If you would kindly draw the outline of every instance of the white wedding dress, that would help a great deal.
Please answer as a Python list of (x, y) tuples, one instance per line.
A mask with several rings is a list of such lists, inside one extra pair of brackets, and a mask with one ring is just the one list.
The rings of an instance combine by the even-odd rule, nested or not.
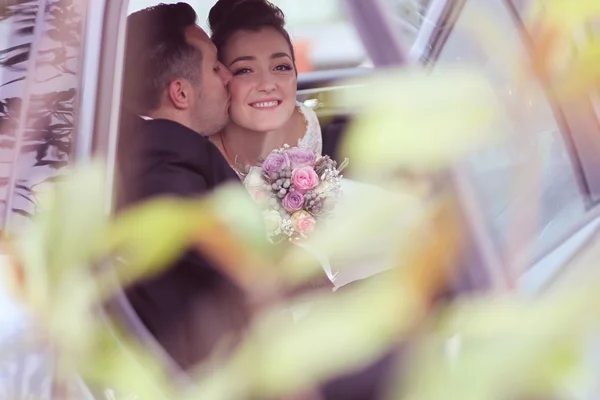
[[(351, 282), (369, 277), (384, 271), (389, 268), (395, 247), (391, 242), (394, 232), (399, 230), (406, 221), (400, 214), (388, 216), (383, 220), (376, 221), (368, 215), (362, 217), (368, 220), (360, 221), (357, 216), (356, 208), (363, 204), (379, 205), (380, 209), (391, 206), (391, 202), (398, 200), (398, 195), (376, 186), (362, 183), (348, 179), (342, 177), (342, 195), (329, 225), (334, 224), (333, 231), (344, 232), (354, 232), (358, 229), (366, 229), (373, 230), (366, 239), (364, 234), (347, 236), (348, 244), (342, 244), (345, 248), (340, 250), (348, 256), (337, 257), (335, 261), (329, 257), (327, 245), (323, 245), (322, 240), (316, 238), (314, 243), (304, 243), (300, 245), (311, 253), (319, 260), (324, 271), (337, 289)], [(305, 118), (307, 128), (303, 137), (298, 141), (297, 145), (312, 151), (318, 155), (322, 154), (323, 142), (320, 124), (315, 111), (298, 101), (297, 106)], [(356, 236), (358, 242), (352, 243), (352, 236)], [(337, 254), (341, 253), (338, 247)]]

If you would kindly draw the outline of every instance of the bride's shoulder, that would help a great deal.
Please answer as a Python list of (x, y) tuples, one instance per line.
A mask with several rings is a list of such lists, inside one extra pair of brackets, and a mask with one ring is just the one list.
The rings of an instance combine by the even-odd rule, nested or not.
[(319, 154), (322, 152), (322, 141), (320, 124), (317, 116), (314, 110), (301, 102), (297, 102), (297, 107), (306, 122), (306, 130), (303, 137), (299, 140), (298, 145), (312, 150)]

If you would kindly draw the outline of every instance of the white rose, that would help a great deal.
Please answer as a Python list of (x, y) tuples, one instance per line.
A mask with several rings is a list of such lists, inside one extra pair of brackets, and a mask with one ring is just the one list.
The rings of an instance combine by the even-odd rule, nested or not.
[(281, 228), (282, 218), (279, 212), (274, 210), (269, 210), (264, 212), (265, 227), (268, 235), (270, 236), (277, 235), (281, 233)]
[(247, 188), (251, 188), (260, 187), (265, 185), (265, 181), (263, 180), (262, 173), (262, 169), (258, 167), (252, 167), (247, 175), (244, 180), (244, 184)]
[(321, 183), (314, 189), (314, 193), (319, 194), (324, 193), (327, 191), (331, 188), (331, 184), (329, 181), (325, 180), (326, 181), (321, 181)]

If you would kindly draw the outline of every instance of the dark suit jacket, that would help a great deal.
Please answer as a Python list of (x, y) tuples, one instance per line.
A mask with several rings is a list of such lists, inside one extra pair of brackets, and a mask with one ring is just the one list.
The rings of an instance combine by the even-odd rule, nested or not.
[[(180, 367), (187, 369), (205, 358), (225, 336), (239, 332), (247, 322), (248, 312), (242, 292), (198, 252), (189, 251), (159, 276), (127, 288), (127, 297), (143, 323)], [(173, 121), (157, 120), (145, 121), (136, 115), (124, 114), (121, 125), (117, 162), (119, 174), (118, 180), (117, 211), (153, 197), (166, 195), (170, 196), (193, 197), (208, 194), (219, 185), (238, 179), (220, 153), (205, 137)]]

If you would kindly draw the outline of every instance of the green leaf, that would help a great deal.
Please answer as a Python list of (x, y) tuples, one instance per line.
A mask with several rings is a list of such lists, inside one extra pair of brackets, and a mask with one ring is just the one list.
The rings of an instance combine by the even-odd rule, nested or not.
[(44, 311), (49, 309), (52, 300), (66, 276), (70, 276), (71, 271), (86, 271), (94, 248), (106, 224), (104, 168), (96, 162), (87, 166), (83, 166), (62, 183), (57, 183), (53, 190), (40, 198), (43, 209), (32, 223), (19, 235), (15, 245), (25, 272), (26, 292), (31, 305), (43, 315), (48, 313)]
[[(493, 296), (469, 300), (465, 299), (449, 307), (442, 315), (442, 320), (430, 328), (420, 342), (419, 349), (415, 355), (415, 367), (409, 379), (411, 383), (406, 390), (406, 397), (427, 400), (459, 397), (463, 399), (505, 399), (507, 395), (518, 397), (525, 395), (548, 396), (572, 383), (581, 384), (582, 356), (585, 351), (585, 339), (599, 323), (599, 315), (593, 311), (596, 290), (588, 287), (531, 300)], [(454, 341), (455, 350), (449, 352), (449, 346)]]
[(600, 16), (600, 3), (594, 0), (579, 0), (575, 2), (568, 0), (537, 0), (531, 3), (528, 13), (530, 20), (534, 20), (540, 16), (555, 27), (571, 34), (574, 29), (579, 28)]
[(317, 384), (337, 375), (357, 370), (379, 358), (412, 322), (419, 308), (415, 306), (413, 292), (397, 285), (398, 281), (382, 278), (375, 278), (334, 294), (311, 296), (289, 304), (284, 308), (289, 310), (308, 305), (311, 311), (307, 316), (295, 323), (277, 307), (259, 318), (234, 356), (223, 366), (217, 370), (207, 370), (198, 377), (199, 387), (190, 393), (188, 398), (228, 399), (233, 398), (277, 398)]
[[(55, 184), (55, 189), (51, 195), (46, 198), (48, 202), (44, 208), (48, 210), (41, 213), (37, 221), (37, 227), (33, 228), (42, 230), (38, 251), (41, 251), (52, 282), (60, 277), (63, 272), (75, 268), (87, 268), (87, 264), (98, 241), (107, 223), (106, 190), (106, 184), (103, 166), (99, 162), (85, 166), (82, 166), (63, 182)], [(26, 234), (23, 240), (27, 240)]]
[(586, 44), (579, 52), (571, 64), (567, 71), (561, 78), (555, 89), (559, 97), (563, 99), (569, 99), (571, 97), (589, 93), (590, 87), (597, 87), (600, 82), (600, 72), (597, 66), (600, 62), (600, 40), (596, 39)]
[(113, 253), (122, 256), (125, 264), (118, 266), (115, 270), (124, 285), (128, 284), (155, 274), (168, 267), (170, 263), (177, 259), (192, 242), (195, 233), (208, 229), (211, 217), (206, 202), (175, 199), (176, 198), (157, 198), (123, 212), (111, 223), (102, 239), (97, 242), (96, 253), (98, 258)]
[(417, 72), (388, 72), (373, 78), (361, 81), (353, 88), (342, 91), (335, 96), (334, 100), (359, 112), (343, 144), (344, 152), (351, 160), (349, 168), (354, 176), (376, 176), (403, 166), (417, 169), (434, 170), (446, 167), (483, 144), (487, 144), (501, 133), (492, 129), (500, 108), (491, 86), (480, 74), (464, 70), (441, 70), (430, 74)]
[(267, 235), (264, 226), (264, 221), (261, 213), (259, 209), (242, 186), (237, 185), (232, 185), (222, 186), (210, 196), (209, 203), (214, 217), (226, 225), (240, 241), (246, 244), (254, 250), (265, 256), (272, 251), (273, 247), (266, 239)]
[(86, 353), (75, 355), (74, 359), (78, 372), (82, 374), (88, 384), (94, 388), (104, 390), (109, 389), (119, 394), (117, 398), (136, 398), (152, 400), (167, 400), (180, 398), (175, 387), (167, 375), (159, 360), (154, 357), (145, 349), (131, 340), (129, 336), (124, 334), (114, 326), (108, 324), (96, 330), (93, 345)]
[[(344, 181), (344, 194), (327, 223), (318, 227), (317, 231), (309, 238), (305, 246), (313, 253), (325, 255), (334, 270), (341, 276), (353, 268), (387, 269), (396, 263), (396, 248), (408, 242), (411, 229), (423, 223), (428, 216), (428, 209), (419, 198), (390, 188), (384, 189), (375, 186), (349, 181)], [(320, 266), (314, 266), (308, 256), (292, 250), (281, 265), (287, 273), (288, 279), (301, 281), (316, 273), (320, 273)]]

